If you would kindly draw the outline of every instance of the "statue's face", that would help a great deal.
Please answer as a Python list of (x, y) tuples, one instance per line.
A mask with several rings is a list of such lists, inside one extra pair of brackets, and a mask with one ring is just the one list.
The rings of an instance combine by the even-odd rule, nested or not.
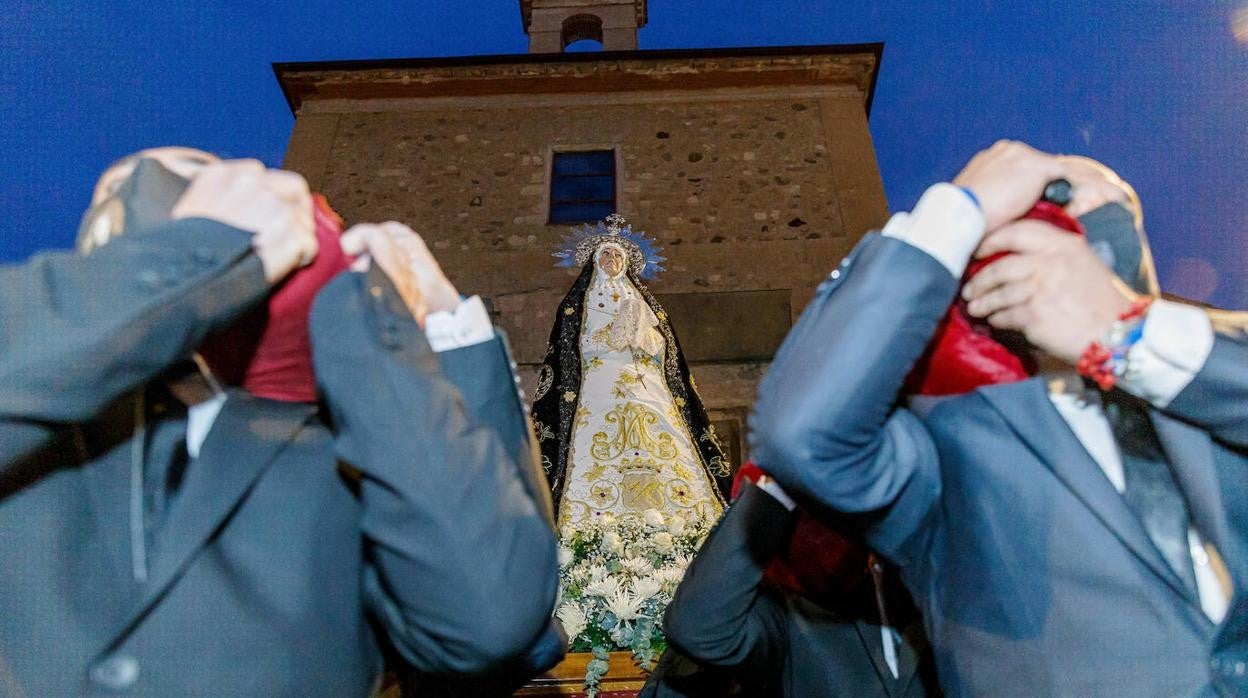
[(613, 245), (603, 247), (599, 254), (599, 267), (609, 276), (613, 278), (620, 276), (624, 272), (626, 261), (626, 257), (623, 250)]

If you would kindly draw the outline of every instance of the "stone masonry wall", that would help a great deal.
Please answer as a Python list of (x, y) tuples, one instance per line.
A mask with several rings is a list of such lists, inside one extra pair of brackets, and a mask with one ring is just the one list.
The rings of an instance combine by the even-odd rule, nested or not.
[[(794, 319), (828, 273), (870, 225), (884, 221), (883, 197), (871, 189), (879, 179), (859, 96), (559, 106), (547, 108), (507, 107), (505, 101), (483, 108), (321, 112), (299, 116), (287, 163), (306, 174), (349, 222), (398, 219), (422, 233), (460, 290), (489, 297), (509, 335), (528, 387), (532, 387), (557, 307), (576, 273), (554, 268), (551, 253), (568, 228), (547, 225), (550, 153), (560, 150), (616, 149), (617, 157), (617, 204), (621, 213), (664, 245), (668, 269), (650, 289), (660, 294), (788, 289)], [(739, 419), (751, 402), (766, 364), (712, 362), (693, 366), (702, 394), (713, 414)], [(750, 327), (722, 327), (726, 342)], [(716, 317), (682, 319), (716, 324)]]

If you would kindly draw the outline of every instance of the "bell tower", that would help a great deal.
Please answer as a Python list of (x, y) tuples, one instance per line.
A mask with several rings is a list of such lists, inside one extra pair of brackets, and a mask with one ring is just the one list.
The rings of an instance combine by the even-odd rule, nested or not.
[(638, 45), (637, 32), (647, 21), (647, 0), (520, 0), (522, 19), (526, 33), (530, 36), (529, 53), (561, 53), (572, 43), (587, 39), (599, 42), (605, 51), (636, 50)]

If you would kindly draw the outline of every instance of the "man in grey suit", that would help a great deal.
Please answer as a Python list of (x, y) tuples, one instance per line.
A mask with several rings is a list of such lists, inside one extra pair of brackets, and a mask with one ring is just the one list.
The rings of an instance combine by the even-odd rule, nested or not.
[[(924, 616), (943, 688), (950, 695), (1176, 696), (1241, 690), (1248, 670), (1242, 647), (1215, 641), (1233, 588), (1226, 567), (1237, 577), (1243, 563), (1241, 533), (1229, 518), (1219, 477), (1246, 469), (1248, 385), (1243, 334), (1215, 326), (1202, 309), (1156, 299), (1131, 326), (1130, 343), (1114, 365), (1117, 385), (1100, 391), (1071, 371), (1095, 340), (1119, 346), (1124, 321), (1156, 290), (1146, 247), (1137, 242), (1139, 203), (1117, 178), (1085, 162), (1049, 156), (1018, 143), (1002, 142), (975, 157), (954, 182), (929, 188), (912, 212), (895, 215), (880, 233), (869, 234), (825, 282), (785, 342), (763, 384), (751, 431), (755, 459), (799, 502), (847, 516), (861, 526), (869, 544), (901, 567), (904, 578)], [(994, 329), (1020, 332), (1041, 355), (1041, 375), (938, 400), (899, 406), (906, 379), (960, 289), (972, 316), (985, 318)], [(1083, 217), (1087, 241), (1039, 221), (1020, 221), (1052, 180), (1064, 177), (1076, 184), (1072, 212)], [(973, 255), (1013, 252), (958, 288)]]
[(183, 149), (160, 149), (120, 163), (102, 181), (81, 238), (90, 255), (51, 253), (0, 271), (0, 692), (3, 696), (146, 695), (364, 696), (375, 687), (387, 659), (428, 676), (476, 675), (515, 665), (546, 630), (557, 586), (554, 536), (507, 350), (477, 300), (461, 301), (417, 236), (402, 225), (356, 226), (341, 242), (358, 261), (316, 293), (303, 355), (278, 356), (276, 371), (314, 361), (316, 381), (270, 398), (204, 378), (205, 360), (194, 353), (212, 333), (236, 328), (272, 295), (302, 282), (298, 268), (337, 252), (315, 233), (313, 201), (301, 177)]
[[(936, 692), (931, 662), (916, 612), (890, 571), (887, 583), (882, 569), (868, 573), (868, 551), (830, 530), (815, 530), (811, 521), (801, 521), (792, 501), (774, 488), (774, 483), (765, 474), (755, 482), (743, 481), (739, 494), (698, 551), (664, 616), (664, 631), (670, 645), (641, 695), (657, 698), (725, 697), (729, 692), (721, 685), (732, 679), (743, 696), (886, 698), (893, 695), (919, 698)], [(808, 587), (800, 594), (769, 579), (769, 567), (776, 558), (784, 559), (785, 571)], [(689, 662), (703, 663), (701, 670), (689, 671)], [(808, 537), (793, 548), (794, 534)]]

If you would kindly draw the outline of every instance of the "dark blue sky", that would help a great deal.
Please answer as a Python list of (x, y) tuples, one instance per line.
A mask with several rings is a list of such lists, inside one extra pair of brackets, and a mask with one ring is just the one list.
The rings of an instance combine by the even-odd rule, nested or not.
[[(1236, 42), (1231, 18), (1248, 0), (1131, 0), (1048, 2), (985, 0), (948, 2), (805, 0), (650, 0), (650, 22), (640, 35), (642, 49), (884, 41), (886, 49), (870, 124), (892, 209), (908, 209), (929, 182), (950, 178), (973, 151), (1005, 135), (1047, 150), (1084, 153), (1105, 161), (1135, 184), (1145, 203), (1146, 220), (1165, 289), (1230, 307), (1248, 307), (1248, 45)], [(20, 260), (39, 248), (69, 246), (96, 173), (111, 160), (147, 145), (184, 144), (279, 165), (293, 121), (272, 75), (270, 63), (288, 61), (439, 56), (524, 52), (526, 45), (516, 0), (469, 0), (364, 2), (221, 0), (210, 2), (0, 0), (0, 205), (7, 220), (0, 241), (0, 261)]]

